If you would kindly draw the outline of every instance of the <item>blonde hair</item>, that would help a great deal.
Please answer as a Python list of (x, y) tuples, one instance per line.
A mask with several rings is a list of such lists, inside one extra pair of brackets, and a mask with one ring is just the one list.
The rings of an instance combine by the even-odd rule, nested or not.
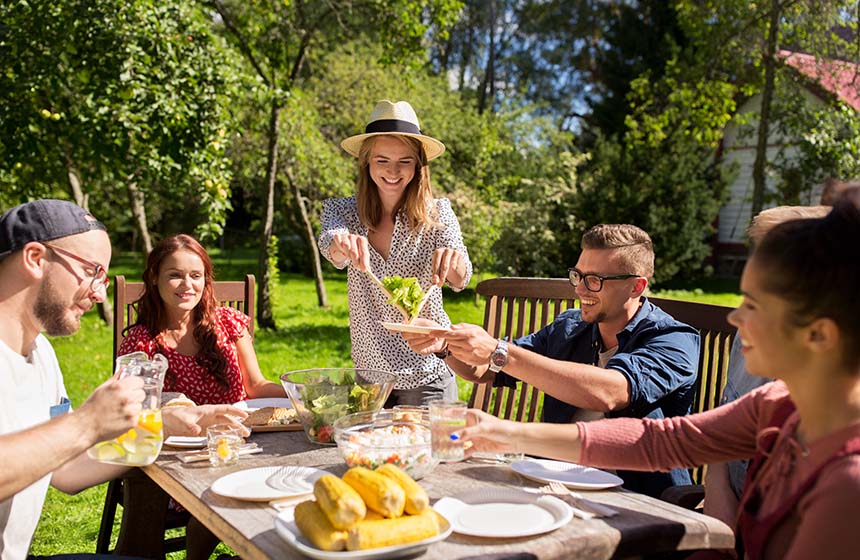
[(601, 250), (606, 249), (614, 249), (620, 262), (624, 266), (627, 272), (650, 279), (654, 271), (654, 253), (652, 241), (648, 233), (636, 226), (628, 224), (599, 224), (587, 230), (583, 236), (581, 244), (583, 249)]
[[(438, 227), (436, 206), (434, 204), (427, 157), (423, 146), (419, 140), (403, 135), (392, 134), (387, 136), (396, 138), (410, 148), (416, 159), (414, 176), (407, 186), (401, 199), (393, 211), (393, 216), (403, 209), (409, 229), (420, 230), (425, 226)], [(370, 154), (376, 140), (382, 136), (371, 136), (363, 142), (358, 155), (357, 205), (360, 221), (372, 231), (378, 226), (382, 218), (383, 207), (377, 187), (370, 175)]]
[(754, 217), (751, 224), (747, 230), (747, 234), (753, 245), (758, 245), (764, 237), (771, 229), (777, 225), (790, 220), (818, 218), (824, 217), (831, 210), (831, 206), (776, 206), (762, 211)]

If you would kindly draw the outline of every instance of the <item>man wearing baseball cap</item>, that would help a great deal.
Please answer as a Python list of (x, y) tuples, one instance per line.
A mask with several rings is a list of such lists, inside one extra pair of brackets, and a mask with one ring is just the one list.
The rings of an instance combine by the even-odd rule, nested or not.
[[(79, 328), (81, 315), (106, 297), (111, 247), (105, 226), (82, 208), (63, 200), (39, 200), (14, 207), (0, 217), (0, 450), (0, 560), (25, 559), (37, 524), (49, 484), (70, 494), (120, 475), (126, 468), (91, 461), (84, 452), (95, 443), (118, 436), (135, 425), (143, 396), (142, 381), (132, 376), (121, 380), (114, 376), (101, 385), (71, 414), (61, 372), (54, 352), (43, 332), (54, 337), (74, 334)], [(203, 425), (223, 420), (226, 411), (242, 418), (246, 413), (224, 406), (178, 408), (164, 415), (165, 433), (199, 433)]]

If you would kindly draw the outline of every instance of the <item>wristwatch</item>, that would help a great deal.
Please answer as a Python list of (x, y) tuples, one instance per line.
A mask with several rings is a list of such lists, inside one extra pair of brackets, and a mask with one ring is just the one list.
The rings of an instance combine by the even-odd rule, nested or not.
[(508, 361), (508, 342), (500, 338), (495, 349), (490, 356), (489, 371), (496, 373), (502, 370)]

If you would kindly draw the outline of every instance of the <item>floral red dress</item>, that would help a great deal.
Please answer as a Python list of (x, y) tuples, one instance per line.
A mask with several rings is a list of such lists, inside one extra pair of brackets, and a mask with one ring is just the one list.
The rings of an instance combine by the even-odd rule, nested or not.
[(167, 359), (169, 365), (163, 388), (164, 392), (181, 392), (197, 404), (230, 404), (247, 399), (235, 342), (247, 332), (250, 324), (250, 317), (230, 307), (220, 307), (216, 309), (218, 326), (217, 345), (227, 358), (228, 364), (225, 374), (230, 388), (225, 388), (196, 361), (196, 357), (182, 354), (173, 349), (157, 342), (160, 336), (152, 337), (145, 326), (137, 325), (129, 329), (119, 349), (120, 355), (142, 350), (150, 357), (160, 351)]

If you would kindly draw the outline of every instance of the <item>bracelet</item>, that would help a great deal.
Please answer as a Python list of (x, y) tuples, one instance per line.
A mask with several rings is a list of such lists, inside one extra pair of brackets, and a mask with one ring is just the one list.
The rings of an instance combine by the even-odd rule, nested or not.
[(451, 352), (449, 348), (447, 343), (446, 343), (443, 349), (438, 352), (437, 352), (432, 353), (438, 358), (442, 360), (444, 360), (449, 356), (451, 355)]

